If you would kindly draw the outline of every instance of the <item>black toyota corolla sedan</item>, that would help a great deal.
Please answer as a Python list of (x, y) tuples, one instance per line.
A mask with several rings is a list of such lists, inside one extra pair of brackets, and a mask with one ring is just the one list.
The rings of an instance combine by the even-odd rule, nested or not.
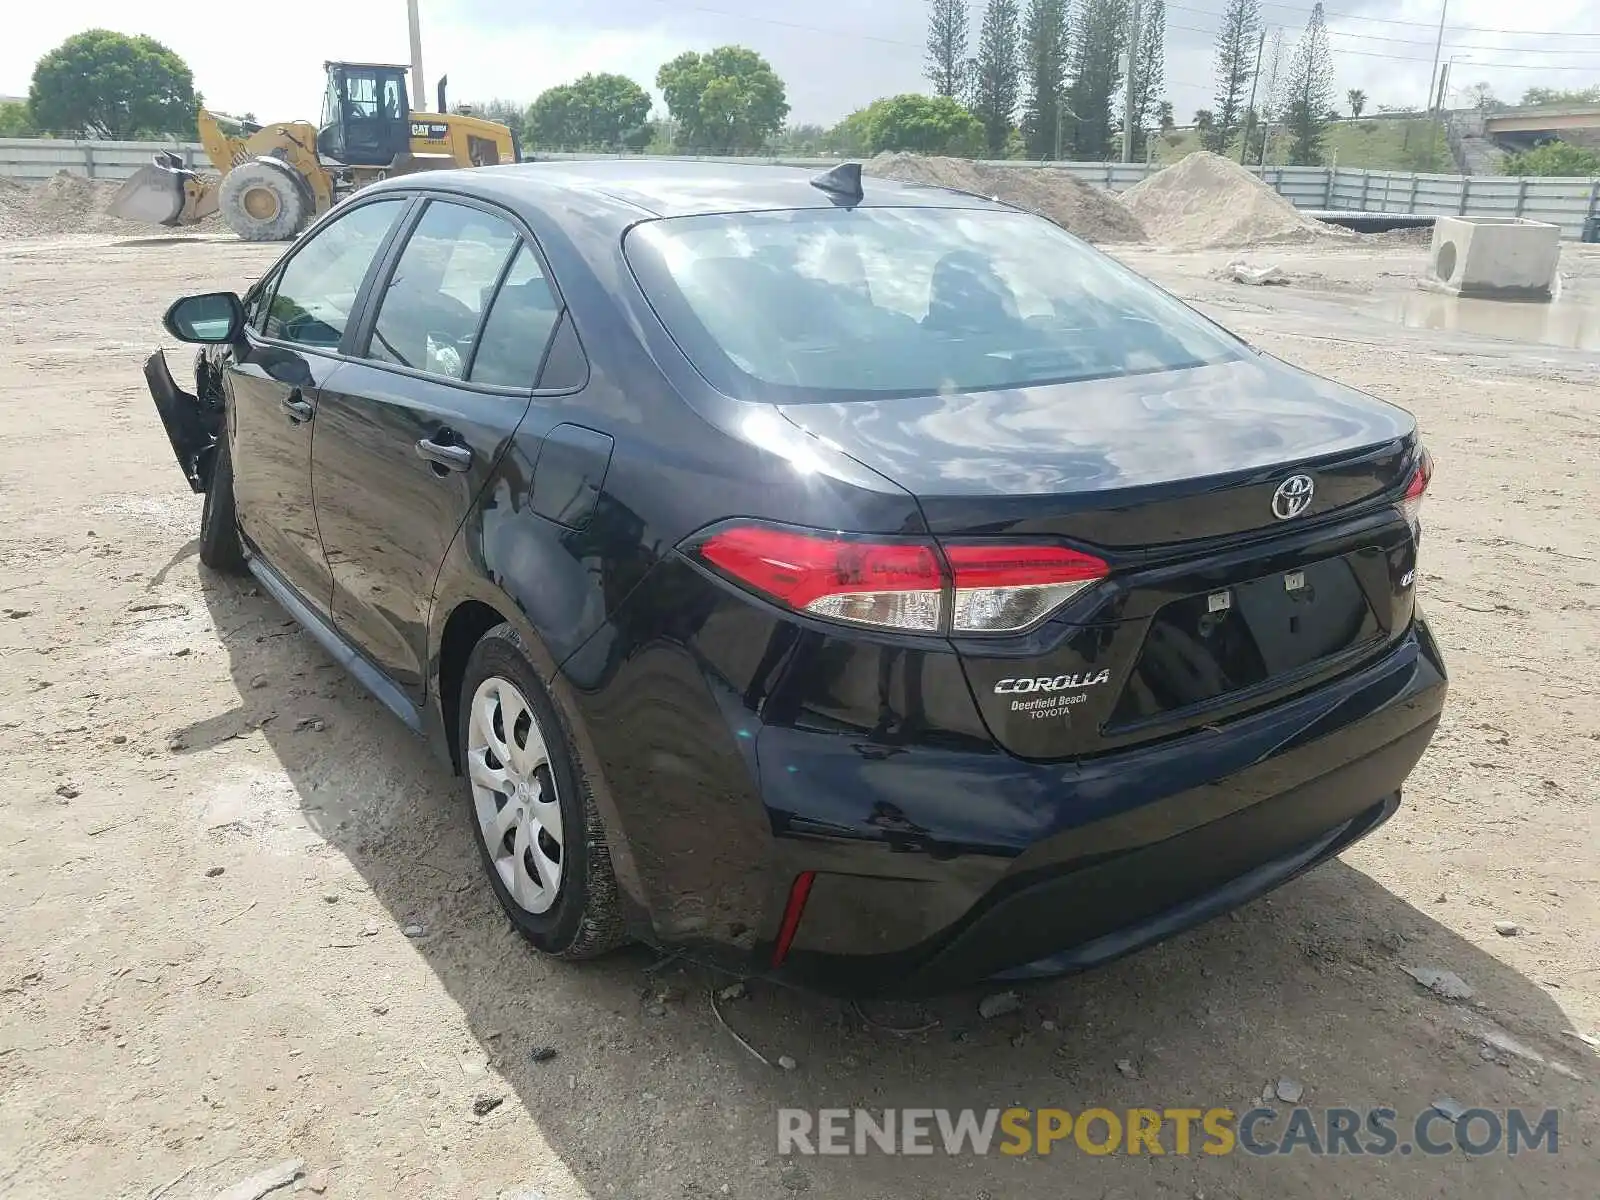
[(884, 993), (1065, 972), (1108, 960), (1232, 908), (1336, 854), (1389, 818), (1442, 713), (1446, 671), (1414, 599), (1420, 508), (1432, 468), (1408, 413), (1264, 355), (1044, 219), (968, 194), (780, 167), (614, 161), (513, 166), (402, 177), (362, 190), (316, 223), (248, 293), (192, 296), (172, 305), (165, 328), (203, 349), (190, 394), (154, 355), (146, 377), (185, 476), (204, 497), (200, 555), (215, 570), (246, 570), (463, 778), (464, 809), (497, 900), (541, 952), (582, 959), (634, 938), (825, 989)]

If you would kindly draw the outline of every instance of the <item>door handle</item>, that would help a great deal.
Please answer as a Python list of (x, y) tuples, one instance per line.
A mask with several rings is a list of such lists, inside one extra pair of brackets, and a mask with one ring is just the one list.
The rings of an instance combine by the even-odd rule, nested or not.
[(279, 403), (282, 410), (293, 424), (298, 424), (311, 420), (314, 415), (314, 409), (311, 403), (303, 399), (300, 389), (295, 388), (285, 395)]
[(470, 468), (473, 456), (472, 450), (466, 446), (439, 442), (425, 438), (416, 442), (416, 450), (419, 456), (438, 466), (450, 471), (463, 472)]

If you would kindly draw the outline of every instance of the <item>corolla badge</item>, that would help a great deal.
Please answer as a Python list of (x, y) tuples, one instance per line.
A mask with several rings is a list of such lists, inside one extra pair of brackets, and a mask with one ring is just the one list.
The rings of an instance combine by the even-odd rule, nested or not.
[(1098, 672), (1087, 672), (1049, 677), (1026, 677), (1001, 679), (993, 688), (995, 694), (1046, 692), (1093, 687), (1107, 682), (1110, 677), (1109, 669), (1103, 669)]
[(1295, 474), (1280, 482), (1272, 497), (1272, 512), (1279, 521), (1291, 519), (1303, 513), (1311, 504), (1315, 491), (1315, 483), (1309, 475)]

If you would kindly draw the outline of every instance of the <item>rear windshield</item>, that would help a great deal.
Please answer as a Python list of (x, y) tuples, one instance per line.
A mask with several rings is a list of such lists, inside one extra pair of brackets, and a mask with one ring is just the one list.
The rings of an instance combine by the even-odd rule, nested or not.
[(686, 355), (714, 386), (730, 394), (794, 402), (1011, 388), (1189, 368), (1238, 356), (1238, 344), (1166, 294), (1041, 217), (997, 210), (863, 207), (670, 218), (638, 225), (628, 234), (625, 250), (645, 293)]

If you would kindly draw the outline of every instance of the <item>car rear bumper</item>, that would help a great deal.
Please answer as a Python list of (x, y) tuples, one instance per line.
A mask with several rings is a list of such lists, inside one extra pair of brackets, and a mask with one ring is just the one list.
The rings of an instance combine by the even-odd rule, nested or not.
[[(1268, 891), (1343, 850), (1393, 815), (1403, 783), (1437, 728), (1448, 682), (1427, 626), (1420, 621), (1385, 657), (1325, 687), (1216, 730), (1078, 764), (1030, 764), (1005, 756), (959, 755), (912, 749), (877, 762), (841, 739), (770, 727), (762, 731), (759, 749), (763, 795), (775, 821), (782, 888), (803, 871), (817, 872), (793, 943), (778, 973), (822, 990), (866, 993), (927, 992), (993, 977), (1017, 978), (1082, 970), (1158, 941)], [(872, 832), (844, 815), (867, 811)]]

